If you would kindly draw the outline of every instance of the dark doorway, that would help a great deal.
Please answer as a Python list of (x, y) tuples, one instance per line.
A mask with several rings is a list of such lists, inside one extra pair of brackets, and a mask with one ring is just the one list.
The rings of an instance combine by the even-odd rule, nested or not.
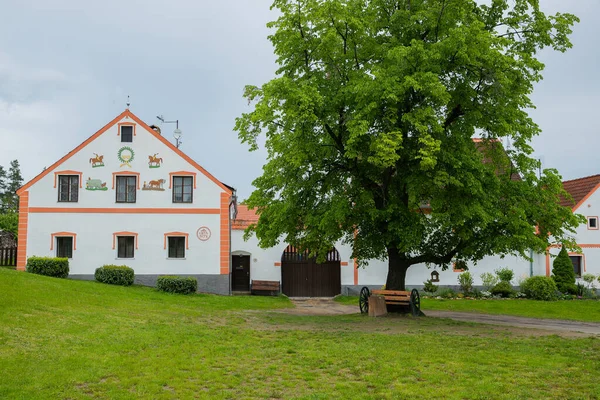
[(250, 291), (250, 278), (249, 274), (250, 266), (250, 256), (240, 255), (232, 255), (232, 291)]
[(571, 260), (573, 265), (574, 271), (576, 277), (581, 277), (582, 269), (582, 256), (568, 256)]
[(335, 248), (328, 252), (326, 259), (323, 263), (317, 263), (316, 258), (308, 256), (309, 251), (301, 252), (297, 252), (294, 247), (288, 246), (282, 256), (282, 292), (288, 296), (293, 297), (332, 297), (341, 293), (340, 255)]

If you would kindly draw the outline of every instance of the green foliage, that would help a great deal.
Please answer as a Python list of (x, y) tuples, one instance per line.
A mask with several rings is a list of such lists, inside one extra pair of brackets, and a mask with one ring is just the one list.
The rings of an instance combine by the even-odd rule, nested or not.
[(563, 293), (576, 294), (577, 290), (575, 286), (575, 275), (573, 265), (568, 255), (567, 248), (563, 245), (558, 255), (553, 262), (552, 275), (559, 291)]
[[(387, 257), (394, 274), (389, 274), (388, 289), (402, 289), (406, 269), (413, 264), (434, 264), (446, 269), (454, 260), (475, 262), (490, 254), (527, 254), (531, 248), (543, 253), (549, 245), (547, 234), (535, 234), (532, 225), (562, 241), (584, 220), (559, 204), (560, 196), (568, 197), (556, 170), (546, 170), (538, 177), (538, 162), (532, 155), (531, 139), (541, 131), (527, 113), (534, 106), (530, 97), (535, 83), (542, 79), (543, 64), (537, 59), (540, 50), (547, 47), (563, 52), (572, 46), (568, 37), (577, 18), (569, 14), (547, 15), (540, 10), (538, 1), (493, 0), (491, 6), (471, 1), (454, 1), (441, 4), (425, 1), (403, 2), (348, 0), (314, 1), (275, 0), (273, 6), (279, 18), (268, 25), (279, 68), (275, 77), (261, 86), (246, 86), (244, 94), (254, 109), (237, 117), (235, 127), (241, 141), (255, 151), (264, 140), (268, 156), (262, 175), (253, 182), (256, 189), (245, 202), (260, 215), (259, 221), (248, 228), (245, 236), (255, 233), (262, 247), (276, 246), (281, 240), (323, 257), (338, 239), (353, 245), (353, 255), (364, 265), (370, 259)], [(483, 142), (473, 143), (472, 136), (483, 131)], [(503, 138), (511, 138), (510, 151), (502, 147)]]
[(499, 296), (504, 298), (513, 297), (516, 293), (509, 282), (505, 281), (500, 281), (499, 283), (492, 288), (490, 292), (495, 296)]
[(480, 275), (482, 282), (482, 286), (484, 287), (485, 291), (490, 291), (499, 281), (499, 279), (493, 274), (489, 272), (485, 272)]
[(557, 299), (557, 287), (553, 279), (549, 277), (543, 276), (533, 276), (523, 281), (521, 285), (521, 290), (525, 293), (528, 298), (535, 300), (540, 300), (549, 301)]
[(157, 281), (157, 286), (158, 290), (171, 293), (190, 294), (197, 292), (197, 279), (193, 277), (165, 276), (160, 276)]
[(514, 271), (506, 267), (498, 269), (494, 271), (500, 281), (503, 282), (507, 282), (510, 284), (514, 276)]
[(7, 174), (3, 167), (0, 166), (0, 211), (5, 213), (16, 212), (18, 211), (19, 199), (16, 192), (22, 185), (23, 181), (18, 160), (14, 160), (10, 162), (10, 167)]
[(438, 285), (433, 284), (433, 283), (430, 278), (429, 280), (425, 281), (424, 284), (423, 291), (431, 295), (433, 295), (438, 289)]
[(11, 213), (0, 214), (0, 231), (6, 231), (10, 232), (14, 234), (16, 239), (18, 232), (18, 213), (14, 212), (9, 212)]
[(596, 287), (595, 286), (594, 282), (596, 278), (596, 276), (590, 273), (585, 273), (587, 274), (583, 274), (582, 278), (585, 283), (586, 281), (587, 287), (588, 289), (592, 289)]
[(451, 298), (456, 298), (457, 296), (457, 294), (453, 289), (449, 288), (444, 288), (439, 291), (438, 296), (444, 298), (450, 299)]
[(33, 256), (27, 259), (26, 271), (35, 274), (61, 278), (67, 278), (69, 274), (69, 265), (68, 258), (48, 257), (39, 257)]
[(125, 286), (131, 286), (134, 282), (134, 270), (127, 266), (108, 265), (104, 265), (104, 266), (97, 268), (94, 275), (96, 280), (99, 282), (109, 284)]
[(461, 273), (458, 277), (458, 281), (462, 291), (465, 295), (471, 292), (473, 284), (473, 278), (470, 272), (467, 272), (469, 271)]

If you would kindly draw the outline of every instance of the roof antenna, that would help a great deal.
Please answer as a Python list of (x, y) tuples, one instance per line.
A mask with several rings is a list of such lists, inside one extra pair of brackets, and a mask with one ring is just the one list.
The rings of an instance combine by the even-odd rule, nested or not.
[(131, 103), (130, 102), (130, 97), (128, 94), (127, 98), (127, 102), (126, 104), (128, 110), (129, 108)]

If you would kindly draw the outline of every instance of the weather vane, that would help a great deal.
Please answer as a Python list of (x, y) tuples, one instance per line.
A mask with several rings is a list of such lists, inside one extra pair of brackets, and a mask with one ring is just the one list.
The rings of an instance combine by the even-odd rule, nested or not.
[(131, 103), (130, 102), (130, 97), (128, 94), (127, 99), (127, 104), (126, 102), (127, 109), (129, 108)]

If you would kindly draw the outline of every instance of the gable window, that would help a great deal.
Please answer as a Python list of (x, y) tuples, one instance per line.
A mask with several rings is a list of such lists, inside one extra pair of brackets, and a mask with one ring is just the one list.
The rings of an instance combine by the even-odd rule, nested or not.
[(168, 238), (168, 258), (185, 258), (185, 253), (186, 237), (181, 237), (173, 236)]
[(580, 279), (582, 272), (582, 256), (576, 255), (574, 256), (569, 256), (573, 265), (574, 272), (576, 277)]
[(120, 125), (120, 130), (121, 142), (132, 142), (133, 140), (133, 131), (134, 127), (130, 125), (122, 125), (121, 127)]
[(136, 203), (136, 183), (137, 176), (116, 176), (116, 203)]
[(58, 202), (78, 202), (79, 176), (75, 175), (59, 175), (58, 179), (59, 183), (58, 192)]
[(117, 236), (117, 258), (134, 258), (134, 254), (135, 236)]
[(173, 176), (173, 203), (193, 203), (193, 184), (194, 176)]
[(587, 226), (589, 230), (598, 230), (599, 228), (598, 221), (598, 217), (594, 216), (595, 217), (587, 217)]
[(73, 237), (56, 237), (56, 256), (59, 257), (67, 258), (71, 259), (73, 255)]

